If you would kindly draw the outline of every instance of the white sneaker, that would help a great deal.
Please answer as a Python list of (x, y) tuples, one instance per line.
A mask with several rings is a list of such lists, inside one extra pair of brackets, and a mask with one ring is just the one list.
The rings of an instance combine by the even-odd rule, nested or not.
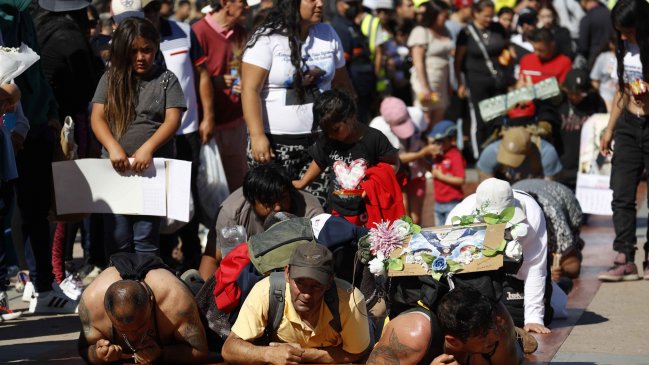
[(0, 322), (15, 319), (21, 316), (22, 312), (15, 312), (10, 309), (8, 303), (9, 299), (5, 291), (0, 291)]
[(94, 266), (90, 272), (83, 277), (82, 282), (83, 286), (86, 287), (96, 279), (102, 271), (102, 269), (96, 266)]
[(33, 282), (29, 281), (25, 283), (25, 284), (22, 296), (22, 301), (26, 302), (30, 302), (34, 297), (35, 292)]
[(83, 283), (77, 274), (71, 274), (64, 279), (59, 285), (64, 294), (75, 301), (79, 299), (83, 291)]
[(77, 313), (78, 307), (78, 301), (74, 300), (66, 295), (57, 284), (53, 283), (52, 286), (53, 290), (40, 293), (30, 301), (29, 310), (30, 313), (41, 314), (60, 314)]

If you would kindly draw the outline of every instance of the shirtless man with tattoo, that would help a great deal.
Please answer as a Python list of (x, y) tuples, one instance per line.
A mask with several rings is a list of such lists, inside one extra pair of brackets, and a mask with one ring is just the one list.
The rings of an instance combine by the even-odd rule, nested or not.
[(476, 290), (464, 288), (458, 288), (448, 293), (441, 299), (436, 316), (423, 308), (410, 310), (399, 315), (387, 325), (380, 340), (373, 350), (366, 365), (386, 365), (390, 364), (411, 365), (490, 365), (494, 364), (505, 365), (518, 365), (522, 363), (522, 353), (512, 321), (507, 311), (501, 303), (494, 304)]
[(143, 281), (123, 280), (115, 267), (110, 267), (101, 273), (83, 293), (78, 309), (82, 327), (78, 345), (80, 354), (88, 363), (95, 364), (118, 362), (143, 364), (158, 363), (199, 363), (205, 361), (209, 352), (205, 333), (193, 295), (187, 287), (168, 270), (161, 268), (148, 271)]

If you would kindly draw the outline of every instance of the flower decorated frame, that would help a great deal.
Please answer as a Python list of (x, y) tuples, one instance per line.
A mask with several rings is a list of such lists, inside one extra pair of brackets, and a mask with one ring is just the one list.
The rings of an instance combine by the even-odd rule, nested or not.
[(408, 276), (431, 275), (438, 281), (444, 273), (451, 272), (457, 274), (497, 270), (503, 266), (503, 253), (506, 244), (504, 240), (505, 224), (488, 224), (480, 223), (461, 226), (443, 226), (423, 229), (420, 233), (405, 238), (402, 242), (402, 246), (397, 248), (392, 251), (388, 260), (400, 260), (403, 266), (393, 265), (388, 265), (387, 276)]

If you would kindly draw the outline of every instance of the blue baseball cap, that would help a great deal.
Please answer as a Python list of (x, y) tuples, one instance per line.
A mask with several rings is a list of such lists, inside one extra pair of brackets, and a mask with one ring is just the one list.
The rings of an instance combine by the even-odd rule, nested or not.
[(434, 140), (438, 140), (453, 136), (454, 136), (457, 131), (456, 123), (449, 120), (443, 120), (434, 125), (432, 129), (428, 135), (428, 137)]

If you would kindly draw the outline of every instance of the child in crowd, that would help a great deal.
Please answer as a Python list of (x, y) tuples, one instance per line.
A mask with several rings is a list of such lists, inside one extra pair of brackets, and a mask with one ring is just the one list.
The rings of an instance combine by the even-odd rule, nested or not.
[(329, 168), (330, 182), (328, 187), (327, 208), (332, 214), (343, 216), (352, 223), (363, 226), (367, 221), (363, 197), (359, 191), (355, 191), (362, 180), (366, 169), (376, 165), (380, 162), (385, 162), (392, 165), (398, 165), (398, 150), (393, 147), (383, 133), (359, 122), (356, 118), (356, 106), (352, 98), (344, 92), (333, 89), (322, 93), (316, 100), (313, 107), (314, 122), (318, 123), (322, 131), (321, 135), (313, 146), (308, 150), (313, 160), (308, 169), (300, 180), (292, 182), (297, 189), (303, 189), (311, 183), (324, 169)]
[(435, 147), (426, 143), (426, 136), (423, 132), (427, 126), (423, 111), (416, 107), (408, 107), (401, 99), (394, 97), (387, 97), (380, 103), (380, 115), (376, 117), (370, 122), (370, 126), (382, 132), (388, 139), (394, 148), (399, 149), (400, 166), (397, 172), (397, 179), (402, 187), (404, 206), (407, 215), (411, 217), (415, 224), (421, 224), (421, 219), (426, 188), (426, 173), (430, 168), (430, 164), (423, 159), (431, 157), (430, 153)]
[[(154, 157), (174, 158), (174, 148), (173, 137), (180, 124), (181, 116), (186, 108), (186, 102), (180, 85), (175, 75), (154, 63), (159, 43), (159, 34), (151, 22), (137, 18), (130, 18), (120, 23), (112, 38), (110, 65), (100, 81), (92, 101), (93, 105), (91, 119), (92, 130), (104, 148), (102, 156), (110, 159), (113, 167), (120, 173), (134, 172), (141, 173), (152, 165)], [(109, 254), (118, 251), (159, 254), (159, 237), (160, 217), (105, 214), (105, 228), (107, 244), (112, 246), (107, 249)]]
[(434, 179), (433, 183), (435, 203), (435, 217), (436, 225), (443, 225), (449, 213), (464, 198), (462, 187), (465, 180), (465, 170), (466, 162), (455, 145), (457, 130), (456, 124), (448, 120), (444, 120), (436, 124), (428, 135), (429, 143), (437, 148), (433, 151), (434, 161), (432, 173)]

